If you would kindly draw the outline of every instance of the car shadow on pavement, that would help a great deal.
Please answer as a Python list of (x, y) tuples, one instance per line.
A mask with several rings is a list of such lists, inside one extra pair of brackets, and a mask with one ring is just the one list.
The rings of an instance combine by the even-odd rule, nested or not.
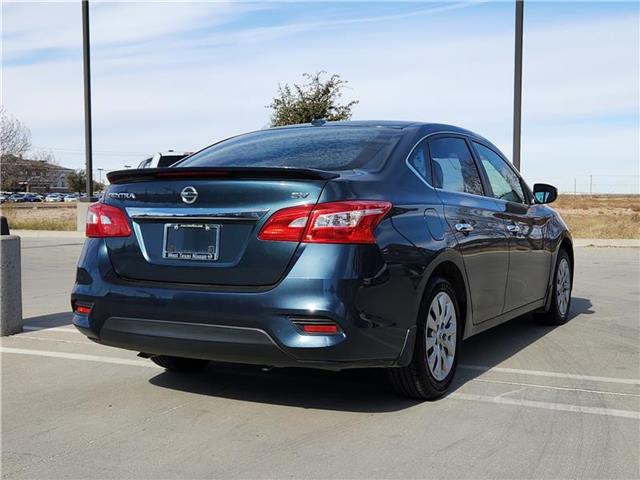
[(45, 329), (58, 327), (72, 324), (72, 313), (69, 309), (69, 311), (31, 317), (23, 319), (23, 325), (30, 327), (35, 327), (39, 329)]
[[(502, 362), (535, 342), (558, 327), (546, 324), (532, 315), (524, 315), (467, 339), (464, 343), (459, 363), (464, 364), (490, 367)], [(571, 308), (568, 323), (580, 315), (593, 313), (591, 300), (573, 297), (571, 303)]]
[[(337, 372), (297, 368), (274, 368), (269, 370), (256, 366), (217, 363), (210, 365), (204, 372), (191, 374), (179, 374), (164, 372), (150, 379), (151, 384), (160, 387), (210, 396), (303, 408), (371, 413), (380, 413), (398, 411), (417, 405), (421, 402), (403, 398), (393, 393), (388, 383), (384, 369), (348, 370)], [(454, 391), (483, 373), (484, 368), (488, 369), (503, 362), (559, 327), (546, 325), (531, 315), (525, 315), (475, 336), (465, 341), (459, 361), (460, 365), (484, 367), (480, 369), (459, 368), (450, 391)], [(570, 321), (580, 315), (593, 313), (591, 300), (573, 297), (571, 306)]]
[(218, 363), (209, 366), (204, 372), (191, 374), (181, 374), (164, 372), (150, 379), (151, 384), (161, 387), (204, 395), (246, 401), (312, 409), (374, 413), (397, 411), (416, 405), (417, 401), (396, 396), (388, 386), (385, 371), (380, 369), (347, 370), (338, 372), (297, 368), (274, 368), (268, 371), (256, 366), (224, 364)]
[(571, 302), (571, 307), (570, 312), (569, 321), (576, 316), (581, 314), (585, 314), (590, 315), (596, 312), (592, 309), (593, 305), (591, 300), (579, 297), (572, 297)]

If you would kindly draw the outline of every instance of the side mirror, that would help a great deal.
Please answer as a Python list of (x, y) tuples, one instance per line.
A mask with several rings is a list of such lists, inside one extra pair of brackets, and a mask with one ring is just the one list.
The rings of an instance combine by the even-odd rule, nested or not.
[(537, 203), (544, 204), (551, 203), (556, 200), (558, 195), (557, 188), (551, 185), (547, 184), (540, 183), (536, 183), (533, 190), (534, 196)]

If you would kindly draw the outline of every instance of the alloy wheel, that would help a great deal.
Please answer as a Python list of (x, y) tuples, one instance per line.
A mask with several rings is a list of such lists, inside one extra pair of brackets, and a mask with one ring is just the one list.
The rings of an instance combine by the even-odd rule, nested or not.
[(567, 312), (570, 298), (571, 276), (569, 264), (566, 258), (562, 258), (559, 263), (556, 278), (556, 297), (558, 309), (561, 316), (564, 317)]
[(450, 372), (453, 366), (456, 351), (457, 331), (457, 324), (456, 309), (450, 296), (445, 292), (439, 292), (433, 299), (429, 308), (427, 319), (426, 338), (426, 349), (427, 363), (429, 370), (435, 379), (441, 381), (445, 379)]

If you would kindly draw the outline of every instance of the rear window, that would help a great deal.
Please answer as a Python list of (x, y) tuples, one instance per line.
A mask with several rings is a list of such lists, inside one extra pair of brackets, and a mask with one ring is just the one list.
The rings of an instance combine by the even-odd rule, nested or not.
[(221, 142), (193, 155), (177, 166), (182, 167), (284, 167), (307, 168), (326, 170), (340, 170), (363, 169), (373, 171), (380, 169), (401, 136), (401, 132), (395, 129), (380, 127), (368, 127), (325, 126), (321, 127), (305, 127), (265, 130), (239, 136)]

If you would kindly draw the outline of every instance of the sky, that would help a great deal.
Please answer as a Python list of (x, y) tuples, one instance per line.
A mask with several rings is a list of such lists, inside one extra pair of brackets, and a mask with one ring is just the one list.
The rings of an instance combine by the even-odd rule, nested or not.
[[(268, 105), (281, 84), (302, 81), (301, 73), (323, 71), (339, 74), (349, 82), (344, 100), (358, 99), (352, 119), (391, 119), (449, 123), (473, 130), (494, 142), (511, 159), (512, 152), (514, 5), (512, 1), (488, 2), (342, 2), (101, 2), (90, 0), (94, 168), (112, 170), (137, 163), (154, 152), (170, 149), (193, 151), (232, 135), (265, 127), (269, 121)], [(640, 193), (640, 8), (638, 2), (543, 2), (525, 1), (522, 145), (522, 174), (530, 184), (539, 181), (555, 184), (563, 191), (593, 191)], [(79, 169), (84, 163), (84, 137), (81, 2), (9, 2), (2, 0), (2, 106), (30, 127), (35, 150), (52, 151), (60, 165)]]

